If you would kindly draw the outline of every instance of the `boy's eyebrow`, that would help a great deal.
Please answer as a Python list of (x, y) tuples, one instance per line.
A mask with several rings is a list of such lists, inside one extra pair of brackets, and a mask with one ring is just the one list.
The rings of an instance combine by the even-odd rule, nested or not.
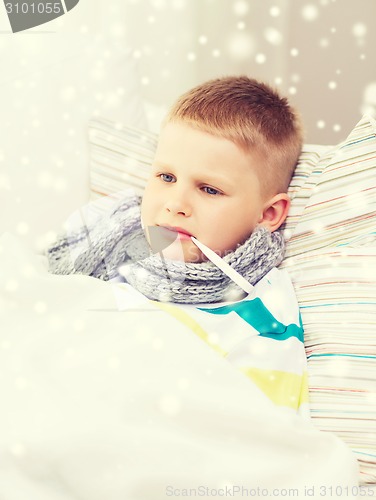
[[(212, 183), (215, 184), (219, 182), (220, 184), (224, 183), (229, 186), (233, 185), (232, 184), (231, 179), (229, 176), (222, 175), (217, 173), (218, 172), (213, 172), (212, 176), (211, 173), (207, 172), (204, 174), (199, 174), (204, 180), (201, 182), (206, 182), (210, 184)], [(166, 164), (165, 163), (154, 160), (153, 163), (155, 166), (169, 170), (174, 170), (174, 167)]]
[(158, 166), (162, 168), (166, 168), (168, 169), (173, 168), (173, 167), (166, 164), (162, 162), (157, 161), (159, 160), (154, 159), (152, 163), (152, 167), (154, 165)]

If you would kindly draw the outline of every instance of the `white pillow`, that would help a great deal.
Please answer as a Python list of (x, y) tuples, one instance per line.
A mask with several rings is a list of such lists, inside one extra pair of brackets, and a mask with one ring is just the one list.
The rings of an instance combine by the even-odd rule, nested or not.
[(362, 484), (376, 483), (376, 451), (375, 428), (376, 402), (376, 333), (375, 329), (376, 301), (376, 280), (374, 270), (376, 266), (376, 246), (354, 248), (338, 246), (305, 253), (293, 256), (293, 264), (288, 258), (281, 266), (288, 270), (293, 282), (303, 321), (308, 370), (308, 380), (311, 415), (315, 426), (324, 431), (333, 431), (350, 446), (358, 458), (360, 467), (360, 480)]
[(104, 114), (114, 120), (122, 119), (126, 124), (142, 127), (147, 126), (139, 90), (139, 82), (134, 60), (128, 52), (120, 48), (111, 41), (90, 35), (75, 33), (45, 33), (42, 35), (15, 35), (0, 37), (0, 58), (2, 65), (0, 76), (1, 95), (0, 150), (0, 232), (7, 230), (17, 233), (39, 249), (45, 246), (44, 236), (46, 232), (57, 229), (72, 211), (89, 200), (89, 166), (87, 132), (89, 117)]
[[(317, 158), (317, 162), (313, 165), (310, 177), (302, 187), (300, 192), (308, 185), (309, 199), (294, 225), (290, 223), (294, 208), (286, 223), (288, 235), (287, 257), (322, 248), (347, 244), (356, 239), (359, 243), (360, 239), (367, 243), (375, 241), (376, 191), (376, 121), (371, 117), (365, 115), (350, 133), (346, 140), (336, 146), (330, 147), (321, 155)], [(297, 169), (294, 177), (299, 175), (300, 169), (304, 167), (304, 161)], [(294, 198), (291, 206), (297, 205)]]
[(293, 225), (286, 223), (290, 236), (287, 246), (287, 253), (281, 267), (288, 270), (292, 278), (300, 307), (305, 331), (305, 345), (308, 359), (309, 389), (312, 415), (314, 424), (323, 430), (332, 431), (341, 437), (355, 452), (360, 464), (360, 483), (365, 484), (376, 483), (376, 443), (375, 426), (376, 404), (376, 275), (376, 121), (366, 115), (354, 128), (345, 141), (325, 152), (312, 168), (310, 195), (300, 215)]
[(128, 187), (141, 196), (151, 170), (151, 165), (157, 145), (157, 134), (138, 128), (126, 126), (124, 123), (102, 118), (92, 118), (89, 123), (90, 167), (90, 183), (91, 199), (95, 199), (99, 196), (115, 195)]

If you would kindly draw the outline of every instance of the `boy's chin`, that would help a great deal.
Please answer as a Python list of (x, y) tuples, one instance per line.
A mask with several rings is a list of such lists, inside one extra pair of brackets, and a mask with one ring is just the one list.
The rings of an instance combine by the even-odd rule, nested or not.
[(196, 246), (193, 243), (183, 244), (178, 240), (173, 243), (162, 250), (162, 254), (165, 259), (173, 260), (188, 263), (197, 263), (204, 262), (205, 258)]

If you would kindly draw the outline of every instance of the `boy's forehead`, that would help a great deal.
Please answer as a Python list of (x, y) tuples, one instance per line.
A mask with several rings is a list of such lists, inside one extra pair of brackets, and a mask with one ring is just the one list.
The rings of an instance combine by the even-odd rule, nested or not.
[(259, 171), (259, 166), (264, 163), (263, 155), (256, 148), (252, 151), (247, 151), (242, 147), (229, 139), (220, 136), (216, 134), (205, 131), (189, 123), (180, 122), (167, 122), (161, 130), (156, 151), (155, 159), (168, 164), (168, 158), (181, 157), (185, 155), (187, 159), (195, 159), (205, 161), (214, 166), (218, 163), (226, 162), (231, 164), (233, 171), (238, 166), (245, 166), (256, 173)]
[[(161, 130), (158, 142), (158, 146), (160, 149), (164, 147), (171, 148), (175, 146), (180, 148), (187, 149), (192, 153), (199, 152), (211, 153), (214, 155), (224, 151), (242, 156), (246, 156), (250, 154), (233, 141), (213, 132), (213, 133), (201, 129), (193, 124), (180, 121), (178, 122), (167, 122)], [(192, 145), (194, 148), (190, 149)]]

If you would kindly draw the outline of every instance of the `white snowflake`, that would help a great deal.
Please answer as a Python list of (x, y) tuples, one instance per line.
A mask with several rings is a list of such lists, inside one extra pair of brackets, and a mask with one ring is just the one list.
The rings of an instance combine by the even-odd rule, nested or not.
[(188, 389), (190, 387), (190, 383), (189, 379), (185, 378), (181, 378), (177, 381), (177, 385), (179, 389), (184, 390)]
[(26, 453), (27, 451), (25, 445), (20, 443), (13, 443), (9, 448), (9, 453), (15, 457), (22, 457), (27, 454)]
[(293, 83), (299, 83), (301, 80), (301, 76), (297, 73), (293, 73), (290, 78)]
[(114, 37), (115, 38), (122, 38), (124, 37), (126, 32), (124, 23), (120, 22), (116, 23), (115, 23), (110, 26), (109, 31), (110, 35)]
[(162, 349), (164, 345), (164, 343), (163, 339), (158, 338), (154, 338), (152, 342), (152, 345), (153, 349), (158, 351)]
[(64, 321), (62, 317), (58, 315), (54, 314), (49, 317), (49, 323), (48, 323), (50, 328), (56, 331), (58, 330), (62, 330), (64, 326)]
[(346, 196), (345, 201), (347, 206), (351, 209), (359, 210), (363, 209), (367, 209), (368, 204), (367, 200), (368, 199), (364, 197), (363, 193), (359, 192), (361, 193), (354, 193)]
[(21, 80), (17, 80), (13, 82), (15, 83), (13, 84), (16, 89), (19, 89), (23, 87), (24, 86), (24, 82)]
[(367, 85), (363, 93), (363, 100), (361, 110), (363, 114), (367, 114), (376, 115), (376, 81)]
[(230, 36), (227, 43), (227, 50), (233, 59), (238, 60), (245, 60), (249, 59), (254, 52), (255, 47), (254, 45), (254, 41), (250, 34), (243, 32), (237, 32)]
[(43, 301), (37, 301), (34, 305), (34, 311), (38, 314), (44, 314), (47, 310), (47, 306), (45, 302)]
[(54, 181), (53, 184), (53, 188), (57, 191), (61, 192), (66, 190), (67, 188), (67, 183), (65, 179), (61, 177), (57, 177)]
[(185, 10), (187, 7), (187, 0), (170, 0), (171, 6), (173, 10), (180, 11)]
[(3, 340), (0, 344), (1, 349), (6, 350), (10, 349), (11, 345), (11, 343), (7, 340)]
[(269, 11), (270, 15), (273, 17), (278, 17), (280, 14), (280, 8), (277, 6), (272, 6)]
[(35, 267), (30, 264), (28, 264), (24, 266), (21, 271), (23, 276), (27, 278), (31, 278), (35, 276), (36, 275), (36, 271)]
[(52, 176), (50, 172), (48, 171), (40, 171), (37, 178), (37, 185), (42, 188), (48, 188), (51, 186), (52, 182)]
[(248, 13), (249, 9), (249, 5), (247, 1), (245, 0), (236, 0), (233, 5), (233, 10), (236, 16), (244, 16)]
[(35, 244), (37, 251), (43, 252), (46, 248), (54, 242), (56, 241), (57, 237), (58, 236), (56, 232), (52, 231), (49, 231), (44, 234), (40, 236), (38, 236), (35, 240)]
[(5, 284), (5, 290), (8, 292), (12, 292), (16, 291), (19, 287), (19, 285), (18, 281), (14, 279), (9, 279)]
[(367, 33), (367, 28), (365, 24), (359, 22), (359, 23), (354, 24), (352, 31), (353, 35), (358, 38), (363, 38)]
[(162, 10), (166, 9), (167, 5), (167, 1), (165, 0), (150, 0), (149, 2), (154, 9), (157, 10)]
[(7, 191), (11, 190), (11, 184), (9, 178), (9, 176), (5, 174), (0, 174), (0, 190), (2, 189), (9, 190)]
[(158, 295), (158, 300), (161, 302), (170, 302), (172, 297), (170, 293), (166, 291), (160, 291)]
[(65, 102), (68, 102), (73, 101), (76, 99), (77, 95), (77, 89), (71, 85), (68, 86), (63, 88), (60, 92), (60, 99)]
[(333, 357), (335, 358), (331, 358), (326, 368), (331, 375), (336, 377), (340, 377), (341, 378), (350, 374), (351, 370), (350, 365), (347, 359)]
[(196, 53), (192, 52), (189, 52), (187, 55), (187, 57), (188, 61), (192, 62), (196, 60), (197, 58), (197, 57)]
[(280, 31), (275, 28), (271, 27), (269, 27), (265, 29), (264, 34), (264, 38), (272, 45), (276, 46), (281, 44), (283, 40), (283, 37)]
[(26, 222), (22, 221), (23, 222), (19, 222), (16, 227), (16, 232), (21, 235), (24, 235), (28, 233), (30, 229), (28, 224)]
[(264, 64), (266, 62), (266, 58), (265, 54), (261, 53), (258, 53), (255, 57), (255, 62), (258, 64)]
[(208, 342), (213, 345), (217, 345), (219, 341), (218, 333), (216, 332), (209, 332), (208, 337)]
[(112, 371), (114, 371), (118, 370), (121, 364), (121, 363), (118, 357), (114, 356), (113, 356), (108, 359), (107, 364), (108, 368)]
[(299, 50), (296, 48), (292, 48), (290, 51), (291, 56), (293, 57), (297, 57), (299, 54)]
[(161, 412), (168, 416), (172, 417), (177, 415), (181, 410), (181, 404), (179, 400), (176, 396), (168, 395), (164, 395), (159, 401), (158, 406)]
[(76, 332), (80, 332), (84, 330), (86, 326), (85, 322), (83, 320), (79, 319), (74, 321), (73, 327)]
[(308, 4), (303, 7), (301, 12), (302, 16), (305, 21), (311, 22), (317, 19), (319, 15), (319, 11), (316, 5), (312, 4)]

